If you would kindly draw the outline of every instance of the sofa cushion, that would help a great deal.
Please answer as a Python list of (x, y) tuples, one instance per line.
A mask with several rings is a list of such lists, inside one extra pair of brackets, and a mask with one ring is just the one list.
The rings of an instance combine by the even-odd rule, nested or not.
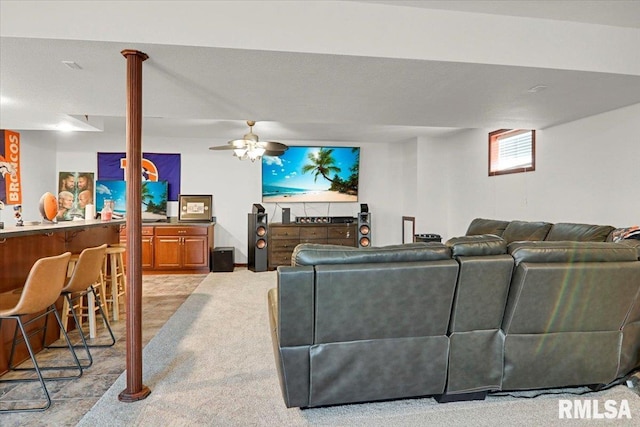
[(368, 263), (434, 261), (451, 259), (450, 249), (440, 242), (419, 242), (415, 243), (380, 247), (358, 248), (335, 245), (304, 243), (297, 245), (293, 252), (291, 260), (293, 266), (332, 264), (345, 264)]
[(491, 234), (499, 236), (503, 236), (502, 235), (509, 223), (509, 221), (487, 219), (479, 218), (475, 218), (470, 224), (466, 233), (467, 236), (476, 235), (480, 235)]
[(602, 242), (606, 241), (607, 237), (615, 227), (610, 226), (570, 223), (555, 223), (552, 227), (544, 240), (551, 241), (583, 241)]
[(450, 239), (446, 242), (446, 246), (451, 249), (453, 257), (468, 256), (485, 256), (507, 254), (507, 242), (500, 237), (492, 234), (486, 234), (484, 235), (476, 235), (457, 237)]
[(512, 243), (508, 245), (508, 252), (513, 256), (516, 266), (523, 262), (544, 263), (551, 263), (556, 262), (560, 263), (581, 262), (616, 262), (637, 261), (638, 257), (637, 251), (634, 247), (608, 242), (582, 242), (560, 241), (555, 242), (543, 241), (522, 241)]
[(545, 239), (552, 225), (551, 223), (543, 222), (515, 221), (511, 221), (505, 230), (502, 236), (508, 243), (516, 241), (540, 241)]

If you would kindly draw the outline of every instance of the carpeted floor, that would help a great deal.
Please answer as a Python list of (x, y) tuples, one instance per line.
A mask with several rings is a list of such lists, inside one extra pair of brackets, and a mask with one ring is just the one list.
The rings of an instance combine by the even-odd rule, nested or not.
[(614, 400), (619, 408), (624, 400), (631, 409), (632, 420), (590, 420), (589, 425), (612, 421), (617, 425), (635, 425), (640, 419), (640, 397), (631, 389), (621, 385), (602, 392), (579, 396), (566, 393), (558, 395), (545, 395), (534, 398), (521, 398), (510, 396), (489, 396), (485, 401), (438, 404), (431, 398), (414, 399), (301, 410), (296, 408), (288, 409), (283, 404), (273, 358), (267, 313), (267, 291), (276, 284), (275, 272), (253, 273), (241, 268), (232, 273), (214, 273), (205, 279), (144, 349), (144, 383), (153, 391), (147, 399), (134, 403), (122, 403), (117, 400), (117, 394), (125, 388), (125, 376), (121, 376), (80, 422), (80, 426), (182, 426), (186, 425), (235, 426), (487, 426), (503, 425), (534, 426), (565, 425), (573, 420), (559, 420), (559, 399), (598, 399), (601, 410), (606, 400)]

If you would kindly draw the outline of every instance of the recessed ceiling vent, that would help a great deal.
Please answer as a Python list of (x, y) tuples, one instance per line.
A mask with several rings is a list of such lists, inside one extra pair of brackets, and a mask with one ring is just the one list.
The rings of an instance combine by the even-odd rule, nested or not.
[(62, 61), (63, 64), (69, 68), (75, 70), (81, 70), (82, 68), (79, 64), (73, 61)]

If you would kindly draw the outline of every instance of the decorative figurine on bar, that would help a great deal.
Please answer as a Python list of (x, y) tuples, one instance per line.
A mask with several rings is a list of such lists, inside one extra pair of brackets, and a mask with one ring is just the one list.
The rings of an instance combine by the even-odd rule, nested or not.
[(22, 206), (20, 205), (15, 205), (13, 209), (14, 209), (14, 216), (16, 220), (16, 226), (22, 226), (24, 225), (22, 217)]
[(41, 215), (43, 219), (43, 223), (57, 223), (58, 206), (58, 202), (55, 196), (49, 192), (45, 192), (41, 197), (39, 203), (39, 210)]

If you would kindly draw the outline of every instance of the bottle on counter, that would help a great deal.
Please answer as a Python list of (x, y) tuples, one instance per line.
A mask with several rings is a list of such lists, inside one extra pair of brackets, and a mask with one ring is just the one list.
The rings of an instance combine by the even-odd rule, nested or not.
[(110, 221), (112, 220), (113, 212), (113, 201), (105, 198), (103, 207), (101, 213), (101, 220), (104, 221)]

